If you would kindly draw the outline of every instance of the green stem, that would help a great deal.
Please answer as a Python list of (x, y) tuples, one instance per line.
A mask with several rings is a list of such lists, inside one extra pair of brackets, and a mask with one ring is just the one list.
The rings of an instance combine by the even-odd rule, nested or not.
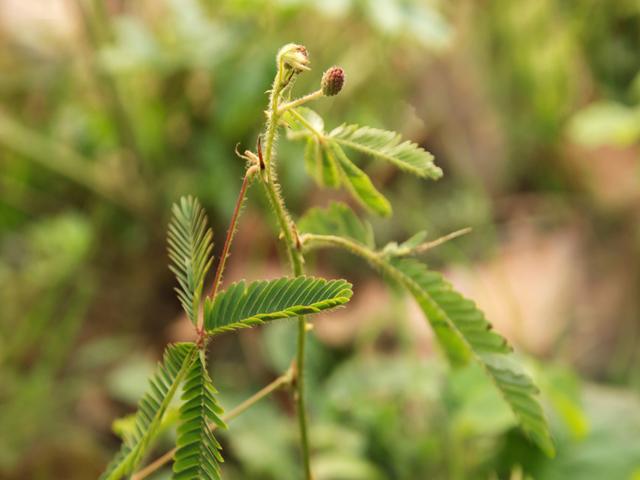
[(420, 254), (428, 251), (458, 237), (468, 234), (473, 230), (469, 227), (465, 227), (465, 228), (457, 230), (431, 241), (422, 243), (412, 248), (408, 248), (398, 249), (395, 253), (396, 256), (400, 256)]
[(301, 236), (302, 247), (309, 249), (325, 246), (330, 246), (342, 248), (347, 250), (353, 254), (366, 260), (373, 265), (384, 270), (386, 265), (380, 254), (354, 241), (343, 237), (331, 235), (305, 234)]
[(323, 96), (323, 93), (321, 89), (313, 92), (309, 94), (292, 101), (286, 103), (280, 107), (279, 106), (278, 115), (288, 110), (302, 105), (310, 101), (314, 100)]
[[(263, 179), (263, 184), (283, 235), (290, 265), (294, 276), (299, 276), (303, 274), (303, 265), (304, 261), (299, 246), (297, 234), (294, 230), (293, 223), (280, 192), (274, 160), (274, 148), (280, 116), (278, 106), (283, 86), (282, 77), (284, 69), (280, 63), (271, 93), (268, 120), (265, 136), (265, 146), (264, 159), (266, 167), (266, 175)], [(310, 450), (308, 434), (304, 377), (307, 322), (304, 316), (299, 316), (298, 321), (298, 337), (297, 346), (294, 391), (301, 443), (302, 457), (305, 479), (311, 480)]]

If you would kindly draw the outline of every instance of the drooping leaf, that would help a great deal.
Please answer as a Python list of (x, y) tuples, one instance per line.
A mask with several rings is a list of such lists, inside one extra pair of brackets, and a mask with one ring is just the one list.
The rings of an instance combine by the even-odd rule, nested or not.
[(328, 142), (325, 147), (328, 158), (337, 165), (342, 175), (343, 182), (354, 197), (357, 200), (366, 208), (375, 213), (382, 216), (389, 216), (392, 210), (389, 202), (375, 187), (368, 176), (351, 161), (346, 155), (338, 143), (332, 142)]
[(163, 417), (180, 383), (189, 369), (195, 356), (196, 349), (193, 343), (177, 343), (166, 348), (163, 360), (150, 382), (150, 388), (140, 401), (136, 415), (134, 429), (126, 435), (120, 450), (108, 466), (100, 478), (104, 480), (117, 480), (132, 473), (138, 465), (150, 444), (157, 434)]
[(217, 480), (221, 479), (219, 464), (223, 462), (220, 445), (214, 436), (209, 424), (213, 423), (222, 428), (227, 428), (220, 416), (223, 411), (215, 397), (217, 392), (207, 371), (206, 360), (202, 351), (186, 376), (182, 399), (182, 405), (180, 409), (177, 443), (177, 450), (174, 457), (173, 472), (172, 480)]
[(190, 196), (181, 198), (179, 203), (173, 205), (173, 217), (168, 230), (168, 236), (169, 256), (172, 262), (170, 268), (175, 275), (179, 285), (176, 289), (180, 302), (192, 323), (196, 324), (204, 280), (213, 260), (211, 253), (213, 247), (211, 230), (207, 225), (207, 219), (204, 210), (196, 199)]
[(391, 162), (399, 168), (403, 170), (421, 177), (428, 177), (435, 180), (442, 176), (442, 170), (434, 164), (434, 156), (411, 141), (402, 141), (401, 135), (395, 132), (375, 128), (344, 124), (330, 131), (328, 137), (341, 145), (357, 150), (371, 156)]
[[(511, 348), (503, 337), (491, 330), (491, 326), (483, 314), (472, 301), (465, 298), (455, 290), (439, 273), (428, 270), (426, 266), (413, 259), (402, 259), (394, 258), (385, 263), (385, 270), (404, 285), (414, 296), (437, 335), (438, 339), (450, 356), (463, 356), (465, 350), (482, 365), (516, 416), (523, 431), (548, 455), (554, 456), (554, 447), (543, 411), (536, 397), (538, 390), (529, 377), (514, 360)], [(450, 333), (456, 333), (458, 340), (452, 342), (453, 337)]]
[(282, 318), (318, 313), (347, 303), (352, 295), (351, 284), (343, 280), (328, 280), (304, 276), (293, 278), (284, 278), (268, 281), (258, 281), (247, 283), (243, 281), (233, 284), (225, 291), (217, 295), (215, 299), (207, 299), (205, 303), (205, 328), (209, 334), (216, 334), (241, 328), (245, 328)]
[(335, 235), (350, 238), (370, 248), (374, 248), (374, 237), (372, 228), (370, 222), (362, 221), (345, 203), (333, 202), (326, 209), (318, 208), (312, 208), (298, 221), (297, 226), (300, 233), (310, 233), (324, 235)]

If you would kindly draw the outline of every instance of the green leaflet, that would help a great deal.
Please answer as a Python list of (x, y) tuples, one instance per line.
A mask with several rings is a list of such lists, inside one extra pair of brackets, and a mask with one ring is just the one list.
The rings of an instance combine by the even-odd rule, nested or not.
[(185, 311), (193, 324), (196, 324), (204, 280), (213, 260), (211, 253), (213, 247), (211, 230), (207, 227), (207, 216), (197, 200), (189, 196), (181, 198), (179, 204), (173, 204), (173, 216), (168, 231), (168, 237), (169, 257), (173, 264), (169, 266), (178, 281), (179, 286), (176, 290), (179, 299)]
[(338, 188), (342, 182), (343, 178), (341, 178), (341, 169), (331, 149), (326, 144), (325, 146), (320, 147), (321, 153), (319, 160), (319, 172), (321, 176), (320, 184), (332, 188)]
[(324, 235), (336, 235), (350, 238), (370, 248), (375, 248), (373, 231), (370, 222), (362, 221), (345, 203), (333, 202), (326, 208), (313, 208), (307, 211), (303, 217), (298, 221), (297, 226), (300, 233), (310, 233)]
[(375, 188), (369, 177), (348, 158), (340, 146), (334, 142), (328, 142), (326, 149), (327, 156), (337, 164), (342, 177), (343, 182), (354, 197), (357, 200), (365, 207), (371, 211), (381, 216), (389, 216), (392, 212), (391, 206), (387, 199)]
[(302, 276), (294, 278), (282, 278), (270, 281), (241, 282), (233, 284), (225, 291), (217, 295), (214, 300), (207, 299), (204, 308), (205, 329), (212, 335), (241, 328), (246, 328), (269, 321), (295, 316), (312, 314), (348, 303), (352, 295), (351, 284), (344, 280), (328, 280)]
[(416, 175), (420, 177), (428, 177), (436, 180), (442, 176), (442, 170), (434, 164), (433, 155), (423, 149), (413, 142), (403, 141), (401, 135), (395, 132), (374, 128), (343, 124), (330, 132), (327, 136), (342, 145), (375, 157), (391, 162), (402, 170)]
[[(299, 107), (292, 111), (284, 112), (284, 121), (288, 128), (288, 138), (293, 139), (306, 138), (304, 157), (306, 170), (319, 185), (334, 188), (344, 185), (354, 198), (367, 209), (381, 216), (389, 216), (391, 212), (391, 207), (387, 199), (376, 189), (368, 175), (353, 163), (345, 153), (340, 144), (343, 139), (339, 136), (334, 137), (324, 133), (324, 123), (319, 115), (311, 109), (304, 107)], [(416, 161), (408, 164), (402, 160), (407, 154), (403, 153), (409, 143), (405, 142), (400, 157), (394, 159), (399, 161), (393, 163), (398, 164), (415, 173), (422, 171), (416, 166), (421, 164)], [(422, 152), (422, 156), (431, 155), (414, 145), (415, 155), (418, 150)]]
[(195, 356), (195, 345), (191, 343), (178, 343), (167, 347), (163, 359), (150, 383), (150, 388), (140, 401), (135, 419), (135, 429), (126, 436), (121, 448), (100, 478), (104, 480), (117, 480), (132, 473), (136, 468), (157, 432), (164, 414), (178, 386), (188, 370)]
[(453, 339), (449, 333), (443, 338), (442, 333), (437, 336), (450, 356), (458, 356), (463, 354), (463, 349), (467, 350), (483, 367), (515, 414), (523, 431), (549, 456), (554, 456), (555, 450), (543, 411), (535, 396), (538, 392), (537, 388), (514, 360), (511, 348), (503, 337), (491, 330), (491, 326), (474, 303), (455, 291), (449, 283), (439, 273), (428, 270), (426, 266), (413, 259), (401, 259), (395, 258), (384, 263), (386, 272), (405, 285), (415, 298), (436, 332), (448, 331), (457, 333), (458, 339), (456, 346), (449, 342)]
[(181, 400), (183, 401), (180, 411), (177, 442), (177, 450), (174, 457), (173, 472), (173, 480), (220, 480), (220, 474), (219, 463), (224, 462), (220, 453), (221, 447), (209, 426), (210, 421), (223, 429), (227, 427), (220, 417), (223, 411), (217, 402), (215, 396), (217, 392), (208, 373), (204, 353), (200, 352), (198, 357), (187, 374)]

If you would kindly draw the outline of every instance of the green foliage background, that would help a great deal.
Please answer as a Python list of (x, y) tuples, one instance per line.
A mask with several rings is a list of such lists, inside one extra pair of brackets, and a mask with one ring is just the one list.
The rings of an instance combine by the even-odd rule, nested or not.
[[(320, 254), (310, 267), (330, 277), (344, 276), (356, 285), (352, 304), (339, 315), (336, 335), (319, 328), (310, 345), (309, 374), (314, 462), (318, 480), (447, 478), (636, 479), (640, 474), (640, 376), (640, 250), (640, 75), (640, 8), (635, 0), (555, 2), (372, 0), (208, 0), (23, 2), (6, 0), (0, 6), (0, 410), (0, 478), (96, 478), (118, 445), (111, 421), (132, 411), (166, 342), (183, 340), (186, 331), (167, 265), (165, 234), (172, 204), (183, 194), (197, 195), (211, 214), (217, 255), (239, 186), (243, 163), (232, 153), (237, 142), (251, 147), (260, 129), (277, 48), (291, 40), (308, 46), (314, 71), (301, 77), (295, 91), (315, 90), (323, 69), (337, 63), (347, 71), (347, 85), (338, 97), (314, 106), (333, 127), (345, 122), (395, 130), (434, 153), (446, 176), (436, 184), (401, 175), (384, 162), (361, 162), (394, 207), (393, 220), (371, 219), (378, 241), (400, 240), (424, 228), (432, 238), (461, 227), (473, 226), (473, 233), (428, 253), (427, 264), (452, 271), (473, 298), (473, 278), (509, 309), (508, 335), (540, 386), (559, 454), (553, 461), (532, 450), (478, 369), (449, 370), (411, 320), (414, 305), (399, 295), (383, 297), (368, 311), (357, 298), (375, 298), (379, 285), (361, 263), (343, 254)], [(225, 451), (225, 478), (300, 479), (294, 420), (285, 394), (258, 404), (218, 436)], [(237, 403), (286, 369), (295, 345), (293, 328), (287, 322), (219, 339), (208, 359), (225, 408)], [(279, 275), (277, 243), (259, 207), (245, 213), (226, 281)], [(287, 199), (297, 214), (314, 204), (330, 204), (304, 173), (305, 143), (280, 140), (280, 173)], [(541, 315), (526, 323), (516, 311), (534, 311), (553, 275), (568, 276), (552, 325)], [(505, 251), (521, 258), (538, 253), (515, 278)], [(482, 275), (489, 264), (506, 273), (504, 283)], [(544, 252), (573, 251), (567, 266)], [(163, 434), (168, 446), (176, 434), (168, 427)], [(256, 191), (250, 204), (268, 206)], [(349, 201), (349, 196), (337, 191), (332, 198)]]

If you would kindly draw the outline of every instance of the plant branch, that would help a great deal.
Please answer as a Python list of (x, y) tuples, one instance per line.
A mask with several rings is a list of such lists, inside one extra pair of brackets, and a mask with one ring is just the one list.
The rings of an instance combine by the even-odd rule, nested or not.
[(300, 237), (303, 248), (311, 249), (323, 246), (338, 247), (347, 250), (353, 254), (366, 260), (375, 266), (384, 268), (385, 263), (381, 254), (355, 241), (342, 237), (333, 235), (305, 234)]
[(237, 228), (237, 224), (248, 187), (253, 176), (258, 170), (258, 166), (254, 165), (246, 170), (232, 216), (221, 255), (217, 266), (211, 291), (209, 295), (210, 298), (214, 298), (219, 288), (231, 245)]
[(323, 93), (321, 89), (318, 90), (297, 99), (284, 104), (278, 108), (278, 114), (282, 113), (293, 108), (300, 106), (310, 101), (314, 100), (323, 96)]
[(413, 248), (407, 249), (399, 249), (394, 255), (400, 256), (414, 254), (418, 254), (423, 253), (431, 249), (441, 245), (449, 241), (469, 233), (473, 230), (470, 226), (462, 229), (455, 231), (438, 238), (433, 241), (425, 242)]
[[(267, 125), (264, 157), (267, 171), (267, 175), (263, 179), (263, 184), (283, 235), (289, 260), (294, 276), (299, 276), (303, 274), (303, 265), (304, 261), (299, 246), (299, 239), (291, 218), (281, 194), (274, 162), (274, 147), (280, 116), (278, 108), (279, 98), (283, 89), (286, 85), (282, 85), (283, 64), (280, 63), (271, 94)], [(294, 389), (301, 444), (303, 466), (306, 480), (311, 480), (310, 449), (308, 435), (307, 419), (304, 384), (305, 356), (307, 323), (304, 316), (299, 316), (298, 321), (298, 334)]]
[[(290, 369), (250, 397), (232, 409), (225, 415), (221, 418), (226, 422), (230, 422), (266, 396), (283, 387), (292, 383), (293, 379), (293, 371)], [(173, 448), (133, 475), (130, 480), (142, 480), (150, 475), (159, 469), (171, 460), (178, 448)], [(214, 422), (208, 426), (212, 432), (218, 427)]]

